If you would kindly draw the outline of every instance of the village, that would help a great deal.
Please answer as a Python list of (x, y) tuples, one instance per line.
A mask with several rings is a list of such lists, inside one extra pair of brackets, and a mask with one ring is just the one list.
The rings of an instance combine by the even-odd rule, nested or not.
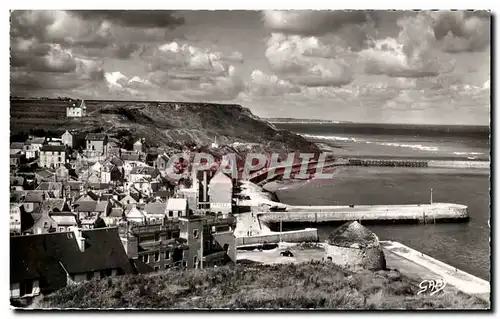
[[(87, 132), (67, 129), (60, 137), (31, 135), (23, 142), (11, 142), (10, 148), (10, 298), (25, 307), (35, 299), (68, 286), (119, 275), (135, 275), (175, 269), (197, 269), (249, 262), (261, 264), (302, 263), (314, 260), (334, 264), (349, 271), (399, 269), (408, 277), (426, 278), (428, 270), (446, 279), (461, 291), (489, 298), (489, 286), (486, 282), (396, 242), (383, 241), (360, 223), (372, 219), (391, 220), (395, 218), (428, 221), (450, 204), (423, 205), (335, 206), (293, 206), (282, 203), (269, 192), (253, 182), (256, 176), (264, 175), (263, 183), (287, 171), (284, 165), (280, 173), (251, 175), (245, 179), (216, 168), (225, 166), (224, 156), (212, 166), (173, 160), (177, 155), (174, 150), (151, 151), (145, 138), (137, 138), (131, 147), (125, 149), (120, 141), (104, 132)], [(333, 231), (324, 243), (320, 243), (316, 227), (282, 231), (282, 221), (297, 222), (317, 222), (339, 221), (345, 224)], [(66, 117), (77, 121), (88, 116), (84, 100), (70, 100), (66, 108)], [(188, 159), (197, 153), (191, 145), (180, 150)], [(467, 218), (467, 209), (461, 206), (448, 213), (455, 214), (460, 210)], [(220, 148), (215, 137), (210, 149)], [(270, 228), (272, 223), (280, 225), (279, 232)], [(306, 171), (318, 169), (314, 163)], [(300, 166), (292, 164), (295, 170), (301, 170)], [(172, 179), (172, 173), (180, 178)]]
[[(79, 282), (118, 274), (143, 273), (172, 268), (201, 268), (237, 262), (234, 232), (235, 222), (232, 212), (237, 185), (227, 175), (210, 170), (187, 173), (177, 183), (167, 178), (168, 164), (171, 154), (165, 153), (150, 157), (142, 139), (137, 140), (129, 150), (119, 148), (118, 143), (104, 133), (82, 133), (68, 130), (59, 138), (29, 136), (24, 143), (10, 143), (10, 189), (11, 193), (10, 210), (11, 258), (11, 298), (24, 298), (59, 289), (70, 283)], [(85, 101), (71, 101), (66, 110), (66, 117), (76, 119), (86, 116)]]

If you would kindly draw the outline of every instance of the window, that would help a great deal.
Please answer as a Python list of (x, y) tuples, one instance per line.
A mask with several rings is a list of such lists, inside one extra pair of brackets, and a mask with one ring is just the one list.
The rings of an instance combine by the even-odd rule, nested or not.
[(60, 156), (58, 158), (59, 163), (60, 162), (62, 161), (62, 160)]
[(92, 272), (87, 272), (86, 276), (87, 278), (87, 280), (92, 280), (94, 273)]
[(165, 251), (164, 254), (164, 259), (166, 260), (170, 259), (170, 252), (169, 251)]
[[(154, 241), (160, 241), (160, 234), (159, 233), (155, 233), (154, 237)], [(155, 219), (152, 220), (155, 221)]]
[(49, 227), (48, 222), (44, 222), (44, 228), (48, 228)]
[(59, 227), (59, 232), (64, 232), (65, 230), (65, 228), (63, 227)]
[(154, 254), (154, 258), (155, 262), (159, 262), (160, 260), (160, 254), (159, 252), (155, 252)]
[(170, 264), (165, 264), (164, 268), (165, 266), (165, 269), (169, 269), (170, 268)]
[(199, 233), (198, 229), (193, 229), (193, 234), (194, 238), (198, 238), (199, 234)]
[(180, 236), (180, 231), (176, 230), (178, 231), (173, 231), (172, 234), (172, 238), (179, 238)]
[(173, 211), (170, 210), (168, 213), (170, 214), (167, 216), (172, 217), (173, 217)]
[(143, 262), (145, 263), (149, 263), (149, 255), (144, 255), (143, 258)]
[(160, 270), (160, 266), (155, 266), (154, 269), (156, 271)]
[(25, 281), (20, 284), (20, 294), (21, 296), (31, 294), (33, 293), (33, 281), (29, 280)]
[(96, 146), (92, 145), (92, 150), (95, 150), (95, 147)]

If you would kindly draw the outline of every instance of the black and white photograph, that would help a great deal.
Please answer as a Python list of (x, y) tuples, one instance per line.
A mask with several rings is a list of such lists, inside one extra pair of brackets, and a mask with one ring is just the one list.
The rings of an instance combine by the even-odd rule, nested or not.
[(10, 46), (9, 121), (10, 169), (9, 301), (11, 310), (210, 310), (214, 311), (297, 310), (345, 311), (350, 310), (462, 310), (491, 311), (492, 247), (491, 198), (492, 102), (490, 86), (493, 12), (489, 10), (318, 10), (126, 9), (9, 10)]

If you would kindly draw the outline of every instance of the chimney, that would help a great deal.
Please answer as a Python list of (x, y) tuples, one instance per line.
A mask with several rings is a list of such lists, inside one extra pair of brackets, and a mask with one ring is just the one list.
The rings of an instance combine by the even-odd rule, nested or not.
[(75, 235), (76, 240), (79, 248), (81, 252), (84, 252), (85, 250), (85, 239), (83, 236), (83, 232), (81, 228), (74, 227), (72, 230)]
[(207, 193), (208, 185), (207, 176), (207, 172), (205, 169), (203, 172), (203, 202), (207, 202)]

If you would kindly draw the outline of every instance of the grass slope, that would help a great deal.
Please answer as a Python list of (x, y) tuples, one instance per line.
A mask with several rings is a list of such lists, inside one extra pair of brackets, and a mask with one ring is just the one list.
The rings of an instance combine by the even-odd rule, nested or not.
[(442, 292), (434, 296), (417, 295), (418, 287), (395, 270), (387, 271), (350, 273), (332, 265), (318, 262), (311, 262), (302, 264), (260, 265), (241, 265), (192, 270), (170, 270), (144, 275), (114, 277), (67, 287), (50, 295), (45, 296), (33, 303), (32, 308), (161, 308), (188, 309), (201, 308), (260, 309), (279, 308), (296, 309), (303, 308), (326, 309), (422, 309), (450, 308), (457, 309), (486, 309), (490, 306), (476, 298), (453, 291)]

